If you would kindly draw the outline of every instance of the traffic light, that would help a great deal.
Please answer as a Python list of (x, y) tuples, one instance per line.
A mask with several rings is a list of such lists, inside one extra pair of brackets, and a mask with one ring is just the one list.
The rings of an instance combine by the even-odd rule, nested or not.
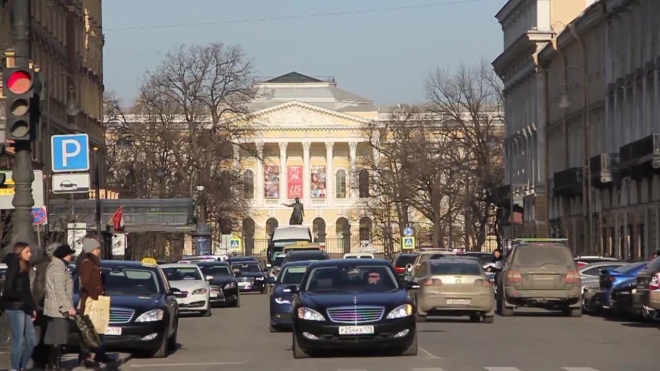
[(32, 106), (34, 99), (34, 78), (32, 70), (25, 68), (10, 67), (3, 70), (3, 91), (6, 98), (6, 140), (21, 141), (29, 141), (34, 140), (34, 128), (35, 112)]

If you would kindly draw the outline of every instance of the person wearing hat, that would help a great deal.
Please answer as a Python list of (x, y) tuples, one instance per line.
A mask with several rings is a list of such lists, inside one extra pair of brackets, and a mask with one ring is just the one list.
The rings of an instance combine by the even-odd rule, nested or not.
[(44, 338), (44, 344), (51, 346), (49, 364), (49, 368), (53, 370), (61, 370), (61, 363), (62, 348), (67, 344), (69, 329), (69, 321), (66, 317), (76, 315), (76, 310), (73, 301), (73, 280), (68, 265), (71, 261), (75, 252), (69, 245), (64, 244), (59, 246), (54, 250), (52, 260), (47, 269), (46, 274), (46, 292), (44, 304), (44, 314), (47, 318), (47, 326)]
[[(85, 237), (82, 242), (82, 257), (77, 261), (80, 261), (78, 268), (80, 283), (80, 299), (78, 309), (84, 315), (86, 306), (87, 300), (98, 300), (98, 297), (104, 294), (105, 290), (101, 264), (99, 257), (101, 253), (101, 244), (94, 238)], [(101, 347), (95, 350), (95, 355), (93, 359), (94, 363), (108, 363), (114, 361), (106, 355), (104, 344), (102, 343)], [(88, 363), (92, 360), (88, 350), (82, 348), (79, 357), (79, 363)], [(102, 342), (104, 335), (100, 334)]]
[(62, 245), (61, 243), (54, 243), (47, 246), (45, 255), (37, 259), (35, 267), (35, 277), (33, 285), (33, 296), (36, 307), (37, 316), (34, 322), (35, 332), (39, 335), (38, 340), (38, 344), (35, 348), (32, 355), (32, 359), (34, 363), (34, 368), (42, 369), (46, 366), (50, 352), (49, 347), (43, 343), (47, 325), (47, 321), (43, 313), (44, 304), (46, 292), (46, 275), (47, 269), (52, 261), (53, 254), (58, 247)]

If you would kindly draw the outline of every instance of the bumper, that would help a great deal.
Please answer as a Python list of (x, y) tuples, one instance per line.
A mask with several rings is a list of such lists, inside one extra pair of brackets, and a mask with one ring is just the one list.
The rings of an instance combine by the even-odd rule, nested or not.
[(194, 312), (205, 311), (209, 309), (210, 305), (210, 297), (206, 295), (197, 295), (193, 296), (190, 296), (186, 298), (178, 298), (177, 300), (180, 312)]
[(581, 301), (582, 291), (581, 287), (577, 286), (569, 290), (517, 290), (513, 287), (505, 287), (505, 291), (506, 299), (508, 303), (516, 305), (540, 307), (560, 306), (561, 305), (581, 306)]
[[(165, 332), (166, 324), (165, 320), (146, 323), (135, 323), (115, 325), (110, 324), (110, 327), (117, 327), (121, 328), (121, 335), (104, 335), (103, 339), (108, 350), (111, 351), (123, 351), (146, 350), (150, 350), (158, 348), (162, 343), (163, 337), (166, 336)], [(76, 327), (72, 325), (70, 329), (68, 345), (76, 347), (80, 345), (80, 334)]]
[(477, 312), (481, 312), (487, 314), (491, 314), (494, 312), (495, 300), (492, 292), (487, 295), (476, 295), (469, 297), (457, 298), (456, 295), (426, 295), (418, 299), (417, 307), (420, 314), (429, 312), (433, 312), (434, 315), (455, 315), (468, 314)]
[(301, 348), (308, 351), (318, 350), (347, 349), (372, 349), (376, 348), (387, 349), (402, 349), (411, 345), (416, 335), (416, 325), (414, 315), (403, 319), (387, 320), (378, 323), (364, 324), (374, 327), (374, 334), (366, 335), (339, 335), (339, 328), (347, 325), (326, 322), (306, 321), (297, 319), (293, 320), (293, 330)]
[(292, 308), (291, 304), (278, 304), (271, 300), (270, 309), (270, 318), (271, 326), (279, 328), (284, 328), (289, 329), (293, 326), (293, 321), (291, 312)]
[[(239, 282), (239, 289), (242, 293), (243, 292), (264, 291), (266, 288), (266, 281), (265, 279), (260, 281), (255, 280), (254, 282)], [(241, 286), (241, 284), (246, 284), (248, 285)]]

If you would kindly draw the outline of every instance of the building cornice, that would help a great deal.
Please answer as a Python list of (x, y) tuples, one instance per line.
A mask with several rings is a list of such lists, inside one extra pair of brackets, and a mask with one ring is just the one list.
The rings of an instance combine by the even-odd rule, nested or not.
[(531, 56), (535, 54), (538, 47), (538, 43), (542, 43), (550, 41), (554, 35), (550, 32), (530, 31), (523, 34), (517, 39), (492, 62), (492, 64), (497, 74), (501, 77), (510, 67), (511, 63), (520, 58), (520, 57)]
[(577, 41), (570, 29), (571, 25), (579, 36), (587, 33), (606, 20), (606, 11), (604, 3), (601, 1), (597, 1), (591, 5), (573, 20), (557, 37), (557, 48), (562, 49), (572, 44), (573, 42)]
[(556, 39), (555, 39), (545, 45), (545, 46), (538, 54), (538, 64), (543, 68), (547, 68), (556, 54), (557, 53), (556, 44)]
[(508, 0), (504, 6), (496, 13), (495, 17), (502, 26), (510, 16), (519, 8), (521, 4), (525, 4), (524, 3), (529, 0)]
[(253, 117), (263, 116), (272, 113), (284, 110), (293, 107), (301, 108), (320, 113), (363, 124), (371, 124), (374, 120), (364, 118), (344, 113), (310, 104), (294, 100), (286, 103), (256, 111), (250, 114)]

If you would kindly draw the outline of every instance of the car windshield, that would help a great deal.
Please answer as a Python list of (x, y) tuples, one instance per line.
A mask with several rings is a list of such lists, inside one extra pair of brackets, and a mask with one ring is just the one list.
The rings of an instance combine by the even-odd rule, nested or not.
[(513, 263), (514, 265), (529, 266), (542, 266), (548, 264), (567, 266), (575, 264), (571, 252), (566, 246), (557, 244), (558, 245), (521, 245), (517, 247)]
[(288, 267), (283, 270), (280, 274), (281, 284), (297, 285), (301, 283), (307, 268), (306, 266), (300, 266), (298, 267)]
[(227, 265), (201, 265), (200, 268), (203, 274), (206, 275), (232, 275), (232, 273)]
[(647, 264), (649, 263), (647, 262), (642, 262), (640, 263), (634, 264), (620, 268), (615, 270), (617, 272), (621, 275), (629, 275), (634, 274)]
[(237, 270), (241, 272), (261, 272), (260, 266), (258, 264), (254, 263), (245, 263), (241, 264), (232, 264), (232, 270), (236, 271)]
[(464, 255), (461, 256), (463, 256), (472, 258), (476, 258), (482, 266), (491, 263), (493, 260), (493, 255), (489, 254), (468, 254)]
[(397, 281), (388, 267), (383, 265), (369, 265), (343, 266), (331, 266), (314, 268), (310, 274), (306, 286), (306, 291), (313, 293), (344, 292), (386, 292), (396, 290), (399, 288)]
[(436, 275), (463, 275), (476, 276), (481, 275), (481, 271), (480, 266), (476, 263), (444, 263), (431, 262), (431, 274)]
[(272, 266), (281, 266), (283, 261), (285, 257), (285, 255), (281, 255), (274, 259)]
[(396, 261), (396, 267), (404, 267), (408, 265), (408, 264), (412, 264), (416, 261), (417, 255), (402, 255), (401, 257), (400, 255)]
[(166, 276), (169, 281), (196, 280), (203, 280), (199, 272), (199, 268), (195, 265), (192, 265), (188, 267), (167, 267), (162, 269)]
[[(154, 270), (135, 268), (103, 268), (102, 271), (105, 287), (105, 291), (106, 295), (133, 295), (144, 296), (157, 294), (161, 293), (160, 285), (158, 280), (156, 271)], [(76, 276), (74, 279), (74, 292), (79, 292), (79, 280)]]
[(326, 256), (322, 253), (293, 253), (289, 255), (288, 255), (286, 259), (287, 262), (305, 261), (310, 260), (324, 260)]

